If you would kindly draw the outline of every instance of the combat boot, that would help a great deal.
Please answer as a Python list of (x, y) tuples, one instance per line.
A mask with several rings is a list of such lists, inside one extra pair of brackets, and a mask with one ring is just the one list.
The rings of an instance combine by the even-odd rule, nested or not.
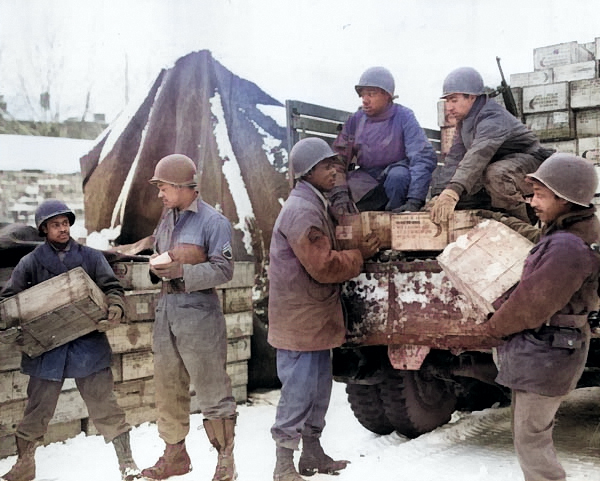
[(18, 457), (16, 462), (9, 472), (0, 478), (5, 481), (30, 481), (34, 479), (36, 471), (35, 460), (36, 443), (29, 441), (17, 436), (16, 439)]
[(121, 473), (122, 481), (132, 481), (141, 478), (141, 473), (132, 456), (129, 431), (122, 433), (112, 440), (112, 442), (118, 459), (119, 469)]
[(276, 464), (273, 475), (273, 481), (304, 481), (304, 477), (303, 479), (296, 470), (293, 459), (294, 450), (280, 446), (276, 446)]
[(164, 453), (159, 459), (154, 466), (144, 469), (141, 473), (144, 478), (155, 480), (161, 480), (166, 479), (172, 476), (181, 475), (188, 473), (192, 470), (191, 461), (185, 447), (185, 439), (176, 444), (166, 444)]
[(236, 416), (231, 418), (209, 419), (204, 419), (203, 423), (209, 440), (218, 453), (218, 463), (213, 477), (213, 481), (232, 481), (237, 478), (237, 474), (233, 455), (234, 443), (234, 431), (236, 420)]
[(333, 474), (338, 474), (338, 472), (346, 467), (349, 461), (343, 460), (337, 461), (325, 454), (318, 437), (310, 436), (302, 436), (302, 451), (299, 463), (299, 470), (301, 475), (311, 476), (316, 473)]

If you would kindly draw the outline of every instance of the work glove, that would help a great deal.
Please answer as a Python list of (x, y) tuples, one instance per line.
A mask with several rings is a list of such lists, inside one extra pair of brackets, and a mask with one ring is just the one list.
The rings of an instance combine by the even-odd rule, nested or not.
[(408, 198), (404, 204), (397, 208), (392, 210), (393, 213), (410, 212), (416, 212), (420, 211), (424, 204), (424, 201), (417, 199), (412, 198)]
[(119, 305), (113, 304), (109, 305), (108, 309), (107, 320), (102, 320), (97, 323), (97, 330), (101, 332), (105, 332), (112, 329), (116, 328), (121, 322), (123, 317), (123, 310)]
[(438, 197), (431, 209), (430, 214), (431, 221), (436, 224), (447, 223), (451, 215), (453, 214), (455, 207), (459, 200), (459, 194), (451, 189), (444, 189)]
[(328, 197), (331, 204), (331, 212), (334, 218), (338, 221), (343, 215), (350, 214), (356, 214), (359, 212), (355, 204), (351, 199), (347, 185), (339, 185), (341, 186), (336, 186), (328, 193)]
[(362, 241), (358, 247), (364, 260), (367, 260), (378, 252), (380, 247), (381, 242), (377, 235), (371, 232)]
[(488, 210), (480, 209), (481, 210), (476, 210), (474, 213), (475, 215), (484, 219), (492, 219), (496, 221), (501, 222), (502, 217), (507, 217), (507, 214), (501, 212), (497, 212)]
[(22, 331), (19, 327), (11, 327), (7, 329), (0, 330), (0, 343), (4, 344), (11, 345), (20, 351), (22, 351), (24, 342)]

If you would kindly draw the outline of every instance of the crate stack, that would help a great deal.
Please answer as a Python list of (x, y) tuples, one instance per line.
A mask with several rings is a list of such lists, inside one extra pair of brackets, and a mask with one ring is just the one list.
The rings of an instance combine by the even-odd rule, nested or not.
[[(157, 417), (154, 395), (152, 340), (154, 312), (160, 289), (150, 281), (147, 263), (123, 263), (114, 264), (113, 269), (126, 290), (126, 315), (129, 322), (107, 333), (113, 352), (112, 368), (115, 381), (115, 390), (119, 403), (125, 410), (128, 422), (133, 425), (155, 421)], [(236, 262), (233, 279), (217, 289), (225, 313), (228, 340), (227, 369), (232, 381), (233, 393), (237, 402), (243, 402), (247, 399), (248, 361), (250, 357), (250, 337), (252, 333), (252, 287), (254, 283), (254, 264), (250, 262)], [(16, 450), (14, 435), (17, 424), (22, 417), (27, 398), (26, 391), (28, 376), (19, 373), (20, 353), (9, 345), (0, 343), (0, 458), (15, 454)], [(55, 412), (44, 440), (45, 444), (65, 440), (83, 432), (89, 435), (98, 433), (95, 427), (89, 420), (86, 407), (77, 390), (73, 379), (67, 379), (65, 383)], [(199, 412), (195, 394), (197, 390), (192, 386), (191, 391), (192, 395), (191, 412)]]

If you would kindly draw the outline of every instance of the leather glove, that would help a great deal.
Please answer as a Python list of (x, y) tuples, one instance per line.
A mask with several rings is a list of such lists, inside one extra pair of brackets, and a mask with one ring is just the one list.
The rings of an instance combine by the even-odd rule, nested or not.
[(436, 224), (447, 223), (451, 215), (453, 214), (455, 207), (459, 200), (459, 196), (453, 189), (444, 189), (435, 202), (431, 210), (430, 215), (432, 222)]
[(331, 204), (331, 211), (334, 218), (339, 221), (342, 216), (348, 214), (356, 214), (359, 212), (355, 204), (351, 199), (347, 185), (339, 185), (341, 186), (336, 186), (328, 193), (328, 197)]
[(380, 247), (381, 242), (377, 235), (372, 232), (366, 236), (358, 247), (364, 260), (368, 259), (378, 252)]
[(417, 199), (409, 198), (403, 205), (391, 211), (395, 213), (408, 212), (416, 212), (420, 211), (424, 204), (424, 201)]
[(101, 332), (105, 332), (112, 329), (116, 328), (121, 322), (123, 317), (123, 310), (119, 305), (113, 304), (108, 306), (108, 310), (107, 319), (99, 321), (97, 324), (98, 325), (97, 330)]

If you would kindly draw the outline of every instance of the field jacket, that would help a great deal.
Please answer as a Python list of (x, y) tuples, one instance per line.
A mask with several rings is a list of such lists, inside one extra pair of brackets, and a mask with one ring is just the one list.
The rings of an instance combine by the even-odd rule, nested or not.
[(270, 248), (269, 281), (269, 320), (268, 341), (274, 348), (302, 351), (316, 351), (340, 346), (345, 340), (345, 331), (340, 294), (340, 283), (359, 275), (363, 261), (359, 249), (336, 251), (335, 229), (332, 220), (325, 206), (324, 200), (310, 184), (301, 180), (289, 195), (275, 223)]

